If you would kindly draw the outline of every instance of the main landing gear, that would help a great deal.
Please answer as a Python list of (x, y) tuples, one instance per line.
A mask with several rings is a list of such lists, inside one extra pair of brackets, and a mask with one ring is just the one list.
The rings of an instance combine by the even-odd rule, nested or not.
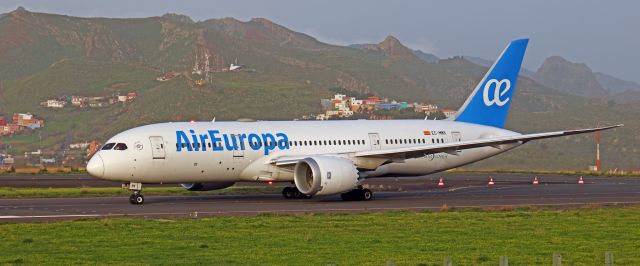
[(144, 197), (141, 193), (142, 187), (142, 183), (131, 183), (127, 184), (123, 184), (123, 188), (127, 188), (132, 191), (132, 195), (130, 195), (129, 200), (130, 203), (136, 205), (140, 205), (144, 203)]
[(353, 190), (346, 193), (341, 194), (341, 199), (345, 201), (368, 201), (372, 199), (373, 194), (371, 190), (362, 188), (363, 187), (357, 187), (359, 188)]
[(295, 187), (286, 187), (282, 190), (282, 194), (284, 198), (289, 199), (308, 199), (312, 197), (310, 196), (302, 193)]

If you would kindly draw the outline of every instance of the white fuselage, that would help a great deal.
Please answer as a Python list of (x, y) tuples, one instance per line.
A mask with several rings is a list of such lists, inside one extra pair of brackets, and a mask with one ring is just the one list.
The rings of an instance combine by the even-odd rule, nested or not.
[[(157, 183), (222, 182), (229, 181), (293, 181), (292, 171), (272, 164), (274, 158), (330, 154), (349, 158), (349, 154), (361, 151), (396, 148), (516, 135), (520, 133), (498, 128), (468, 123), (449, 121), (410, 120), (345, 120), (341, 121), (294, 121), (222, 122), (181, 122), (156, 124), (138, 127), (123, 132), (111, 138), (107, 143), (124, 143), (125, 149), (101, 150), (91, 159), (102, 163), (102, 171), (91, 169), (101, 178), (126, 182)], [(391, 175), (422, 175), (442, 171), (464, 165), (496, 155), (519, 145), (511, 144), (468, 149), (452, 153), (427, 154), (417, 159), (397, 159), (373, 169), (361, 169), (362, 177), (367, 178)]]

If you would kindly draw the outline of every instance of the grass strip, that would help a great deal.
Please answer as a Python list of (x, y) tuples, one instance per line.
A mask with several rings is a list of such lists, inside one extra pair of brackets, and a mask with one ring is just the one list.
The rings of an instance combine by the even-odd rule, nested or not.
[[(84, 188), (20, 188), (0, 187), (0, 198), (60, 198), (83, 197), (97, 197), (120, 196), (127, 196), (131, 194), (129, 190), (116, 187)], [(209, 191), (189, 191), (181, 187), (149, 187), (143, 189), (144, 195), (223, 195), (257, 193), (274, 193), (279, 192), (281, 188), (269, 187), (233, 186), (225, 189)]]
[(38, 265), (99, 264), (135, 265), (144, 264), (268, 265), (384, 265), (391, 261), (398, 265), (442, 265), (444, 257), (451, 257), (455, 265), (497, 265), (501, 255), (507, 255), (511, 265), (551, 265), (553, 252), (561, 253), (563, 265), (603, 265), (605, 251), (613, 251), (617, 265), (640, 265), (640, 227), (636, 225), (640, 218), (640, 208), (628, 208), (556, 210), (465, 211), (431, 212), (397, 212), (354, 214), (262, 215), (251, 217), (223, 217), (196, 219), (141, 219), (121, 218), (27, 224), (0, 224), (0, 264), (34, 264)]

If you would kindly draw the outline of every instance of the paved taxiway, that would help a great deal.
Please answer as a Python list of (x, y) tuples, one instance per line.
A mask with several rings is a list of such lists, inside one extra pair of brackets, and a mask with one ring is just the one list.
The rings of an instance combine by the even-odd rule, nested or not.
[[(127, 197), (68, 198), (28, 199), (0, 199), (0, 222), (85, 218), (86, 217), (119, 217), (123, 216), (138, 217), (200, 217), (226, 215), (253, 215), (261, 213), (347, 212), (379, 211), (388, 210), (439, 210), (445, 205), (449, 208), (512, 208), (522, 206), (556, 206), (563, 207), (581, 205), (602, 205), (607, 206), (640, 204), (640, 178), (602, 177), (592, 177), (586, 176), (584, 185), (577, 184), (578, 176), (540, 176), (540, 184), (536, 186), (531, 184), (532, 176), (520, 174), (492, 174), (496, 185), (492, 187), (487, 186), (487, 174), (452, 173), (416, 178), (393, 178), (368, 180), (367, 186), (377, 191), (372, 201), (364, 202), (350, 202), (340, 201), (339, 196), (323, 197), (301, 200), (285, 200), (278, 194), (267, 194), (199, 196), (147, 196), (143, 206), (129, 204)], [(436, 185), (439, 176), (444, 176), (445, 188), (439, 190)]]

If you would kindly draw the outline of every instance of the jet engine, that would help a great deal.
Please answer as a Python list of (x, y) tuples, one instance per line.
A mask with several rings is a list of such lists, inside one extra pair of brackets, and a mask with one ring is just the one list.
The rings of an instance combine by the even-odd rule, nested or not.
[(181, 186), (186, 189), (190, 191), (209, 191), (213, 190), (222, 189), (232, 186), (236, 182), (210, 182), (206, 183), (182, 183)]
[(352, 161), (344, 158), (328, 156), (315, 156), (306, 158), (297, 162), (294, 169), (294, 182), (298, 190), (302, 193), (308, 195), (328, 195), (346, 192), (352, 190), (358, 186), (358, 171)]

